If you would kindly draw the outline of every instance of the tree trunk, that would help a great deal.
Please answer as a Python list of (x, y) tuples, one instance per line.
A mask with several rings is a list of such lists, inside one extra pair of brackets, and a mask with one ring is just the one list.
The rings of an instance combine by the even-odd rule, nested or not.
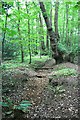
[[(30, 35), (30, 20), (28, 18), (28, 37), (29, 43), (28, 44), (29, 54), (30, 58), (29, 63), (30, 65), (32, 60), (31, 48)], [(26, 5), (27, 14), (29, 15), (28, 6), (27, 2), (25, 3)]]
[(39, 16), (36, 16), (36, 44), (35, 48), (36, 46), (35, 51), (35, 55), (38, 54), (38, 49), (37, 45), (38, 41), (37, 39), (38, 29), (37, 31), (38, 27), (38, 21), (37, 17)]
[[(21, 53), (21, 62), (24, 62), (24, 57), (23, 46), (22, 41), (21, 41), (20, 41)], [(19, 39), (21, 40), (21, 36), (20, 27), (20, 19), (18, 19), (18, 29)], [(19, 1), (18, 4), (18, 13), (20, 10)]]
[(23, 49), (23, 45), (21, 43), (21, 61), (23, 64), (24, 60), (24, 54)]
[(44, 40), (43, 29), (43, 23), (40, 12), (39, 14), (40, 24), (40, 40), (41, 46), (40, 44), (41, 48), (40, 46), (41, 50), (41, 53), (44, 54), (45, 48)]
[[(49, 38), (48, 31), (47, 29), (46, 41), (46, 45), (48, 52), (49, 50)], [(52, 27), (52, 4), (51, 2), (51, 6), (50, 15), (50, 21)]]
[(52, 47), (53, 56), (57, 63), (59, 62), (59, 59), (61, 63), (62, 59), (62, 56), (57, 48), (57, 41), (55, 37), (55, 33), (54, 33), (49, 19), (47, 15), (45, 7), (43, 3), (44, 2), (39, 2), (41, 11), (42, 11), (43, 16), (47, 27), (48, 33), (50, 37), (51, 49)]
[(58, 14), (59, 4), (58, 0), (56, 0), (55, 5), (55, 10), (54, 21), (55, 33), (56, 38), (57, 42), (59, 41), (59, 37), (58, 26)]
[(49, 50), (49, 38), (48, 31), (47, 29), (46, 40), (46, 45), (48, 52)]
[(3, 33), (3, 37), (2, 44), (2, 60), (4, 60), (4, 46), (6, 33), (7, 24), (8, 14), (6, 10), (6, 16), (5, 23), (4, 27), (5, 29)]
[(68, 38), (69, 34), (68, 23), (68, 14), (69, 10), (69, 6), (66, 2), (66, 43), (68, 46), (69, 42), (69, 36)]
[(63, 38), (62, 38), (64, 42), (64, 33), (65, 23), (65, 12), (64, 10), (63, 21), (63, 35), (62, 36)]

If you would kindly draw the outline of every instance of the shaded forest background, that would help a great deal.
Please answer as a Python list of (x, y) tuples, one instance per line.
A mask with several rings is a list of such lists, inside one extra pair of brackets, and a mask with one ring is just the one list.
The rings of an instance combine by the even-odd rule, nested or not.
[[(55, 58), (57, 62), (57, 59), (59, 60), (58, 62), (69, 61), (75, 63), (77, 63), (78, 59), (78, 55), (79, 51), (80, 51), (78, 41), (79, 43), (79, 26), (80, 20), (79, 22), (80, 17), (79, 2), (66, 2), (62, 0), (59, 2), (56, 0), (53, 2), (20, 2), (16, 1), (12, 2), (3, 2), (5, 1), (0, 2), (0, 6), (2, 6), (2, 9), (0, 9), (0, 13), (1, 18), (0, 21), (0, 25), (2, 29), (2, 34), (1, 38), (2, 42), (2, 61), (12, 59), (17, 59), (21, 61), (22, 62), (26, 61), (26, 57), (30, 58), (29, 59), (29, 63), (33, 62), (32, 61), (32, 57), (36, 55), (40, 56), (40, 58), (44, 55)], [(45, 11), (42, 10), (41, 5), (42, 4), (45, 9)], [(48, 30), (52, 30), (53, 31), (53, 35), (51, 36), (52, 33)], [(47, 21), (45, 21), (46, 19), (47, 17)], [(51, 41), (51, 37), (53, 38)], [(56, 58), (55, 56), (56, 53)]]

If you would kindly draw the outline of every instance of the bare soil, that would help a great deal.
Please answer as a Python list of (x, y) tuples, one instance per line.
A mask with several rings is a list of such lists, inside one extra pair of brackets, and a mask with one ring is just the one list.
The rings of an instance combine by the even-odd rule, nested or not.
[[(65, 90), (63, 93), (56, 93), (50, 89), (49, 88), (49, 74), (54, 70), (65, 67), (70, 68), (72, 68), (78, 71), (76, 72), (79, 73), (78, 68), (78, 66), (74, 64), (70, 63), (62, 63), (64, 64), (54, 65), (52, 70), (52, 68), (46, 69), (40, 69), (35, 72), (36, 71), (30, 71), (28, 75), (26, 68), (20, 69), (22, 68), (15, 68), (15, 70), (7, 71), (8, 72), (3, 72), (3, 96), (6, 96), (11, 98), (15, 103), (15, 104), (18, 103), (23, 100), (29, 100), (32, 104), (32, 106), (28, 109), (31, 110), (27, 113), (23, 114), (22, 118), (71, 118), (73, 117), (78, 118), (78, 78), (74, 76), (68, 76), (64, 78), (62, 77), (66, 82), (67, 79), (68, 83), (69, 84), (63, 84), (63, 86)], [(77, 84), (72, 84), (75, 80)], [(3, 118), (5, 118), (4, 112), (3, 114)], [(10, 117), (15, 117), (13, 116), (7, 116)], [(61, 79), (62, 78), (58, 79), (61, 80)], [(14, 72), (15, 71), (17, 72)], [(18, 117), (19, 119), (19, 116)]]

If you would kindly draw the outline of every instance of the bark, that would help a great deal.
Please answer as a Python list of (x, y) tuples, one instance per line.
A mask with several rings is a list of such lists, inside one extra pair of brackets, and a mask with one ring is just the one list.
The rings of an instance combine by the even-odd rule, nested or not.
[[(21, 51), (21, 62), (24, 62), (24, 58), (23, 45), (21, 41), (20, 41)], [(20, 27), (20, 19), (18, 19), (18, 29), (19, 39), (21, 40), (21, 36)], [(20, 9), (19, 3), (18, 2), (18, 12)]]
[[(74, 28), (73, 30), (74, 24), (74, 11), (72, 14), (71, 25), (72, 25), (70, 33), (70, 39), (74, 39), (73, 38), (73, 36)], [(74, 45), (73, 44), (73, 41), (71, 40), (70, 42), (70, 46)]]
[(64, 33), (65, 21), (65, 12), (64, 10), (63, 22), (63, 41), (64, 39)]
[[(30, 20), (28, 18), (28, 37), (29, 43), (28, 43), (29, 55), (30, 57), (29, 64), (31, 64), (32, 58), (31, 49), (30, 36)], [(27, 2), (25, 3), (26, 5), (27, 14), (29, 15), (28, 5)]]
[[(8, 14), (8, 9), (12, 6), (6, 3), (8, 2), (4, 2), (1, 0), (1, 7), (5, 10), (6, 16), (4, 28), (6, 29), (7, 28), (7, 24)], [(3, 34), (2, 45), (2, 60), (4, 60), (4, 46), (6, 34), (6, 30), (4, 30), (2, 34)], [(3, 13), (2, 11), (1, 14)]]
[(49, 38), (48, 31), (47, 29), (46, 41), (46, 45), (48, 52), (49, 50)]
[(31, 60), (32, 54), (31, 56), (31, 51), (30, 38), (30, 21), (28, 19), (28, 33), (29, 45), (28, 43), (29, 53), (30, 59), (29, 64), (31, 64)]
[(50, 41), (53, 54), (53, 56), (57, 63), (59, 62), (58, 60), (60, 59), (60, 62), (62, 61), (62, 56), (60, 52), (57, 48), (57, 41), (55, 37), (55, 34), (52, 28), (52, 26), (46, 12), (45, 6), (44, 6), (43, 2), (39, 2), (40, 8), (42, 12), (46, 25), (48, 32), (48, 33), (50, 37)]
[(37, 31), (38, 25), (38, 20), (36, 15), (36, 45), (35, 54), (38, 54), (38, 50), (37, 43), (38, 43), (37, 39), (38, 29)]
[(66, 43), (68, 46), (69, 42), (69, 37), (68, 39), (69, 34), (68, 23), (68, 14), (69, 10), (69, 6), (66, 2)]
[(2, 46), (2, 60), (4, 60), (4, 46), (6, 34), (7, 23), (8, 15), (7, 10), (6, 12), (6, 16), (5, 23), (4, 27), (5, 29), (3, 33)]
[[(46, 45), (48, 52), (49, 50), (49, 38), (48, 31), (47, 29), (46, 41)], [(50, 21), (52, 27), (52, 4), (51, 2), (51, 6), (50, 15)]]
[(55, 32), (56, 40), (59, 41), (59, 37), (58, 26), (58, 14), (59, 4), (58, 0), (56, 0), (55, 5), (55, 9), (54, 22)]
[(40, 12), (39, 14), (40, 24), (40, 40), (41, 46), (40, 44), (41, 48), (41, 52), (44, 52), (45, 50), (44, 38), (43, 31), (43, 23)]
[[(32, 54), (36, 54), (36, 50), (34, 45), (32, 49)], [(34, 31), (33, 25), (31, 26), (32, 34), (34, 34), (33, 30)], [(35, 43), (35, 40), (33, 36), (32, 43)], [(35, 20), (31, 21), (34, 22), (34, 21)]]
[(51, 6), (50, 15), (50, 21), (52, 27), (52, 4), (51, 2)]

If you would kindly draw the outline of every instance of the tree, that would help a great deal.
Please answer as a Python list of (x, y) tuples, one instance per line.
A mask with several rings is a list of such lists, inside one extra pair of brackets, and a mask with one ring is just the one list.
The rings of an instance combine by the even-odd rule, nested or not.
[(40, 42), (41, 46), (40, 44), (41, 52), (43, 55), (45, 50), (44, 40), (43, 27), (43, 23), (40, 12), (39, 14), (40, 24)]
[[(47, 29), (46, 41), (46, 45), (48, 52), (49, 50), (49, 38), (48, 31)], [(50, 9), (50, 21), (52, 27), (52, 1), (50, 4), (51, 8)]]
[(59, 37), (58, 26), (58, 14), (59, 4), (58, 0), (56, 0), (55, 5), (55, 13), (54, 18), (54, 22), (55, 34), (57, 42), (59, 41)]
[[(21, 51), (21, 62), (24, 62), (24, 56), (23, 47), (21, 34), (20, 27), (20, 17), (18, 20), (18, 32), (20, 41)], [(20, 16), (20, 7), (19, 2), (17, 2), (18, 4), (18, 10)]]
[(8, 10), (11, 6), (10, 7), (7, 3), (3, 2), (2, 3), (2, 7), (5, 11), (6, 16), (5, 19), (4, 23), (4, 27), (3, 30), (4, 28), (3, 33), (2, 46), (2, 60), (4, 60), (4, 46), (6, 34), (7, 23), (8, 15)]
[(39, 2), (41, 11), (42, 11), (43, 16), (47, 27), (48, 33), (50, 37), (50, 42), (53, 54), (53, 56), (57, 63), (62, 61), (63, 57), (62, 59), (62, 53), (60, 53), (60, 52), (57, 48), (57, 42), (54, 31), (53, 32), (52, 26), (46, 12), (45, 6), (44, 6), (43, 2)]
[[(56, 60), (58, 63), (58, 61), (63, 62), (63, 55), (65, 56), (67, 55), (68, 56), (72, 54), (73, 58), (72, 56), (72, 60), (74, 60), (73, 57), (75, 57), (77, 56), (76, 52), (78, 52), (78, 36), (80, 36), (76, 33), (79, 33), (78, 12), (78, 11), (75, 7), (75, 11), (73, 6), (78, 5), (77, 2), (66, 2), (60, 1), (58, 4), (58, 0), (55, 0), (55, 2), (47, 2), (46, 1), (45, 6), (43, 2), (38, 2), (41, 4), (40, 6), (35, 2), (27, 2), (27, 6), (26, 8), (25, 2), (19, 2), (19, 9), (18, 11), (18, 6), (16, 6), (17, 2), (15, 0), (15, 3), (8, 9), (7, 24), (6, 23), (6, 8), (11, 5), (11, 2), (5, 2), (7, 3), (3, 5), (4, 12), (3, 10), (0, 21), (0, 25), (3, 31), (3, 37), (2, 35), (3, 40), (2, 51), (4, 54), (4, 59), (9, 57), (13, 59), (14, 57), (18, 57), (21, 58), (21, 62), (23, 57), (25, 57), (24, 58), (29, 55), (30, 59), (31, 59), (32, 59), (32, 55), (39, 55), (40, 51), (41, 41), (44, 41), (44, 46), (46, 43), (46, 48), (45, 50), (46, 54), (51, 52), (52, 58), (53, 56)], [(66, 3), (69, 7), (68, 11), (67, 13)], [(52, 24), (54, 20), (54, 29), (53, 31)], [(41, 14), (39, 18), (39, 13)], [(66, 17), (67, 19), (68, 17), (68, 23), (67, 21)], [(67, 14), (68, 12), (68, 16), (67, 18)], [(46, 33), (47, 31), (47, 35), (46, 37)], [(31, 60), (28, 62), (30, 63)], [(54, 14), (54, 15), (52, 14), (53, 12)]]
[[(32, 58), (31, 51), (31, 46), (30, 42), (31, 44), (30, 37), (30, 20), (28, 16), (28, 39), (29, 41), (28, 46), (30, 59), (29, 64), (31, 64), (31, 56)], [(26, 7), (27, 13), (29, 16), (28, 4), (26, 1)]]
[(68, 46), (69, 42), (69, 33), (68, 22), (69, 22), (68, 18), (69, 14), (68, 16), (69, 9), (69, 5), (66, 1), (66, 42)]

